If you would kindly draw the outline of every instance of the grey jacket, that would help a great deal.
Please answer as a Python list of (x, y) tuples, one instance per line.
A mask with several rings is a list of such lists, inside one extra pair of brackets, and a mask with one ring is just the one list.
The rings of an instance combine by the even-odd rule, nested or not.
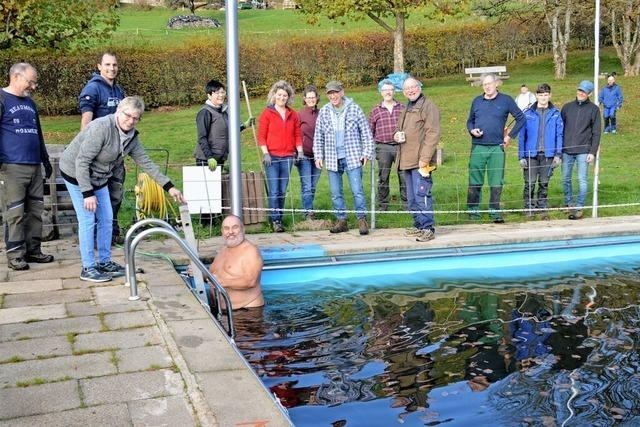
[(129, 155), (141, 168), (166, 190), (173, 187), (170, 179), (161, 173), (159, 167), (147, 155), (138, 138), (138, 131), (135, 129), (133, 136), (122, 145), (120, 141), (120, 131), (116, 124), (115, 114), (111, 114), (104, 117), (94, 120), (72, 140), (63, 153), (60, 163), (60, 168), (64, 178), (70, 182), (79, 186), (85, 198), (94, 195), (94, 189), (99, 189), (107, 185), (108, 179), (112, 176), (114, 167), (120, 162), (124, 156)]

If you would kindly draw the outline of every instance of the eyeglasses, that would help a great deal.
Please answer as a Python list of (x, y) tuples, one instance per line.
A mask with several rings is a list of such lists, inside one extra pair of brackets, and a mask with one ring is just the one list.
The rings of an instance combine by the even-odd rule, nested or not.
[(405, 86), (404, 89), (405, 90), (412, 90), (417, 89), (421, 87), (420, 85), (413, 85), (409, 86)]
[(133, 122), (137, 122), (141, 121), (141, 116), (135, 116), (128, 113), (124, 111), (122, 111), (122, 114), (127, 118), (133, 121)]
[(221, 89), (215, 92), (212, 92), (213, 95), (225, 96), (226, 95), (226, 91), (223, 89)]
[(22, 73), (18, 73), (28, 82), (29, 86), (33, 87), (37, 87), (38, 86), (38, 82), (33, 80), (31, 80), (24, 74)]

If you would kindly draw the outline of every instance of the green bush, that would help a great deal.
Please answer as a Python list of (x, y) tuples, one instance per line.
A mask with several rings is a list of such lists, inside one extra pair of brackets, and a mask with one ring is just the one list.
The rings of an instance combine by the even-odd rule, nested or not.
[[(290, 36), (256, 40), (242, 39), (240, 43), (240, 78), (245, 80), (252, 96), (265, 96), (271, 84), (280, 79), (288, 80), (298, 89), (311, 82), (321, 86), (331, 79), (340, 79), (347, 87), (371, 85), (393, 70), (392, 38), (385, 32), (361, 32), (349, 34)], [(119, 80), (127, 94), (141, 95), (150, 108), (168, 105), (184, 106), (200, 103), (204, 97), (202, 92), (205, 82), (211, 78), (226, 79), (225, 47), (223, 42), (201, 37), (193, 39), (179, 47), (110, 47), (118, 55), (121, 72)], [(515, 23), (492, 24), (482, 22), (448, 29), (421, 29), (407, 33), (405, 50), (407, 71), (419, 77), (429, 77), (459, 73), (466, 67), (503, 63), (511, 59), (538, 53), (548, 46), (548, 32)], [(31, 62), (39, 71), (40, 87), (35, 97), (43, 114), (77, 114), (77, 96), (92, 72), (98, 51), (84, 51), (64, 54), (40, 51), (0, 51), (0, 65), (5, 71), (16, 60)]]

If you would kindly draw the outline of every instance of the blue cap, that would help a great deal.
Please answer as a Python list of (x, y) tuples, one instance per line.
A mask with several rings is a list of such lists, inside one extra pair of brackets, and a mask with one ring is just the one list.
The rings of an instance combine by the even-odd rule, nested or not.
[(590, 81), (586, 80), (582, 80), (577, 87), (577, 89), (587, 94), (588, 94), (592, 93), (594, 89), (594, 84)]

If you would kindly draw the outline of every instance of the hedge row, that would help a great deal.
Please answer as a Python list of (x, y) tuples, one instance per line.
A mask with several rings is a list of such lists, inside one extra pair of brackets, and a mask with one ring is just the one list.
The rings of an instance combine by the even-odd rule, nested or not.
[[(252, 95), (265, 95), (273, 81), (284, 78), (298, 88), (310, 83), (322, 85), (329, 79), (338, 79), (349, 86), (371, 85), (393, 70), (392, 41), (388, 34), (381, 32), (295, 37), (261, 40), (241, 40), (240, 62), (241, 78), (246, 81)], [(168, 105), (190, 105), (202, 102), (204, 83), (211, 78), (226, 79), (225, 48), (223, 42), (201, 38), (193, 41), (179, 48), (163, 49), (143, 47), (131, 48), (112, 48), (118, 55), (121, 72), (119, 80), (128, 94), (141, 95), (150, 108)], [(517, 24), (492, 24), (481, 22), (476, 24), (447, 29), (424, 29), (407, 33), (405, 46), (406, 70), (418, 76), (428, 77), (462, 72), (464, 67), (488, 64), (504, 63), (508, 59), (533, 53), (548, 45), (548, 31), (543, 32)], [(6, 71), (12, 62), (27, 61), (36, 66), (39, 72), (40, 85), (36, 100), (44, 114), (77, 114), (77, 96), (93, 70), (97, 51), (64, 54), (41, 52), (0, 53), (0, 65)]]

